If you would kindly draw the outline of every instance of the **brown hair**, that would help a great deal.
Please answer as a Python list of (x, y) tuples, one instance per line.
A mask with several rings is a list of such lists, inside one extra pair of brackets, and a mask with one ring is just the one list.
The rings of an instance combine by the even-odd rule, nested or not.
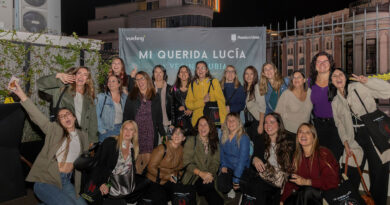
[(108, 76), (113, 75), (114, 75), (114, 72), (112, 68), (112, 64), (114, 60), (118, 59), (120, 61), (121, 65), (121, 72), (119, 76), (122, 81), (122, 85), (126, 87), (127, 87), (128, 83), (127, 81), (126, 70), (125, 65), (123, 59), (117, 56), (116, 56), (111, 59), (111, 66), (108, 73)]
[(234, 83), (234, 87), (237, 88), (241, 85), (241, 84), (238, 79), (236, 68), (232, 65), (227, 65), (224, 71), (224, 74), (220, 82), (222, 89), (224, 89), (224, 84), (226, 81), (226, 76), (227, 68), (231, 67), (232, 68), (233, 68), (235, 74)]
[(318, 136), (315, 128), (312, 124), (306, 123), (302, 123), (299, 127), (297, 131), (296, 144), (296, 148), (294, 153), (293, 162), (294, 170), (297, 171), (300, 164), (304, 155), (303, 149), (299, 142), (298, 137), (299, 132), (302, 127), (306, 126), (310, 129), (311, 133), (313, 136), (313, 145), (311, 150), (310, 159), (310, 170), (311, 170), (313, 162), (314, 157), (317, 153), (319, 154), (320, 149)]
[(268, 85), (269, 81), (265, 75), (264, 73), (264, 69), (267, 65), (271, 65), (275, 73), (274, 78), (274, 84), (272, 85), (274, 90), (278, 92), (280, 90), (281, 86), (283, 83), (283, 79), (277, 68), (275, 64), (271, 62), (267, 62), (263, 64), (261, 74), (260, 72), (260, 76), (259, 87), (260, 95), (264, 95), (267, 93), (268, 89)]
[[(74, 70), (69, 73), (69, 74), (76, 75), (80, 69), (86, 69), (88, 73), (88, 78), (84, 86), (84, 91), (83, 95), (85, 96), (86, 94), (91, 100), (93, 104), (95, 97), (95, 92), (94, 85), (91, 73), (89, 68), (84, 66), (82, 66), (75, 68), (76, 69), (70, 68), (70, 69)], [(76, 82), (75, 82), (71, 84), (70, 91), (76, 92)]]
[(294, 76), (295, 73), (300, 73), (304, 80), (306, 80), (303, 85), (304, 92), (305, 91), (309, 90), (308, 89), (307, 81), (304, 73), (300, 71), (295, 71), (290, 75), (290, 79), (289, 83), (290, 82), (288, 86), (288, 89), (291, 91), (295, 88), (293, 84)]
[(198, 119), (196, 124), (195, 127), (196, 131), (199, 132), (198, 129), (198, 127), (200, 120), (205, 119), (209, 127), (209, 131), (208, 136), (210, 149), (211, 151), (211, 153), (213, 156), (218, 149), (219, 138), (218, 137), (218, 133), (214, 123), (209, 120), (206, 116), (203, 116)]
[(119, 84), (119, 89), (118, 87), (120, 95), (122, 95), (123, 91), (123, 84), (121, 79), (120, 76), (119, 76), (112, 74), (113, 75), (108, 75), (106, 79), (105, 86), (104, 84), (104, 89), (106, 93), (110, 92), (109, 88), (108, 87), (109, 78), (114, 77), (116, 78)]
[(239, 147), (240, 145), (240, 141), (241, 137), (245, 134), (245, 131), (242, 123), (240, 119), (240, 117), (238, 113), (230, 113), (226, 115), (225, 121), (222, 126), (222, 132), (221, 143), (223, 144), (229, 139), (229, 135), (230, 133), (228, 129), (227, 122), (229, 117), (232, 117), (236, 119), (238, 123), (238, 129), (236, 135), (236, 141)]
[[(147, 82), (147, 90), (145, 96), (142, 96), (148, 100), (150, 100), (156, 95), (156, 91), (154, 87), (153, 83), (150, 77), (147, 73), (143, 71), (139, 71), (138, 73), (137, 71), (136, 77), (137, 75), (141, 75), (144, 77)], [(140, 91), (136, 82), (135, 82), (134, 86), (130, 93), (130, 99), (134, 100), (137, 99), (138, 96), (142, 95)]]
[(132, 145), (133, 143), (134, 155), (134, 160), (137, 159), (139, 152), (139, 146), (138, 127), (135, 121), (131, 120), (128, 120), (123, 123), (121, 129), (120, 128), (120, 133), (117, 137), (116, 135), (117, 145), (117, 149), (120, 150), (122, 145), (123, 139), (123, 131), (124, 127), (128, 124), (132, 124), (133, 125), (135, 134), (134, 135), (131, 140)]
[(255, 86), (258, 82), (258, 74), (257, 69), (253, 66), (251, 65), (246, 67), (243, 74), (244, 84), (244, 89), (246, 94), (248, 95), (248, 86), (249, 86), (248, 82), (245, 81), (245, 74), (247, 70), (251, 70), (253, 72), (254, 78), (252, 83), (249, 88), (249, 101), (253, 100), (255, 97), (255, 89), (254, 91)]

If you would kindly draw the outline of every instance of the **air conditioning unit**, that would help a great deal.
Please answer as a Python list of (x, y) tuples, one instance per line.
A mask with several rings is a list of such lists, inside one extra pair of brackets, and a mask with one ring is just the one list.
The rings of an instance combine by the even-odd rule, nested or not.
[(13, 29), (14, 15), (13, 1), (11, 0), (0, 0), (0, 30), (11, 30)]
[(36, 33), (42, 32), (57, 35), (61, 35), (61, 0), (19, 0), (19, 10), (18, 14), (19, 22), (19, 30), (24, 31)]

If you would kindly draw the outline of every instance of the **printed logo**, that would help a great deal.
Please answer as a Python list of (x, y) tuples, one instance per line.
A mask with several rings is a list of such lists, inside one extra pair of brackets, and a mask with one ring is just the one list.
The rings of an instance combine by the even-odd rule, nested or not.
[(126, 40), (129, 41), (139, 41), (144, 42), (144, 41), (146, 37), (146, 35), (140, 36), (135, 35), (133, 36), (126, 37)]
[(231, 34), (231, 41), (234, 43), (237, 39), (237, 35), (235, 34)]

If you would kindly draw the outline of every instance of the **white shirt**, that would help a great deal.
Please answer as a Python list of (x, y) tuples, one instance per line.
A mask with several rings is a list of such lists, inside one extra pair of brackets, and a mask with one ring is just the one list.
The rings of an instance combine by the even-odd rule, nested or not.
[[(79, 137), (76, 131), (74, 131), (70, 133), (70, 138), (69, 151), (65, 160), (65, 162), (72, 163), (75, 161), (80, 154), (81, 148), (80, 144)], [(64, 158), (64, 155), (66, 151), (66, 148), (67, 140), (64, 140), (64, 141), (61, 146), (57, 151), (56, 154), (57, 160), (58, 162), (62, 162)]]
[(76, 93), (76, 94), (74, 98), (75, 112), (76, 117), (79, 124), (81, 123), (81, 117), (83, 101), (83, 95), (77, 92)]

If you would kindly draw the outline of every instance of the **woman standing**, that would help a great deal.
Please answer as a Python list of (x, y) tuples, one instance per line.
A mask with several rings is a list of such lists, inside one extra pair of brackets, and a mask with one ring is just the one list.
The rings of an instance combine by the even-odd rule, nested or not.
[(290, 83), (288, 88), (281, 96), (276, 107), (275, 112), (279, 113), (283, 120), (286, 129), (291, 135), (295, 137), (297, 131), (300, 124), (309, 122), (311, 113), (313, 106), (310, 99), (311, 92), (311, 88), (308, 88), (305, 76), (302, 72), (298, 71), (294, 71), (291, 76)]
[(226, 115), (225, 99), (220, 85), (217, 79), (214, 79), (211, 75), (206, 62), (202, 61), (198, 61), (196, 64), (195, 76), (192, 82), (189, 87), (185, 103), (188, 108), (193, 111), (192, 122), (193, 127), (201, 116), (203, 116), (203, 111), (207, 102), (217, 102), (219, 111), (220, 124), (224, 123)]
[(255, 137), (262, 133), (263, 133), (264, 114), (266, 109), (265, 100), (264, 96), (260, 96), (258, 81), (258, 74), (256, 68), (252, 66), (248, 66), (244, 71), (244, 88), (246, 95), (246, 108), (244, 109), (245, 119), (245, 125), (246, 131), (253, 142)]
[(320, 147), (316, 131), (313, 125), (304, 122), (298, 129), (296, 143), (296, 147), (293, 159), (293, 163), (294, 173), (289, 181), (284, 187), (283, 193), (281, 199), (281, 204), (313, 204), (322, 205), (323, 200), (322, 199), (321, 191), (325, 191), (330, 189), (337, 188), (340, 182), (339, 175), (339, 165), (330, 150), (324, 147)]
[(325, 52), (320, 52), (313, 57), (311, 64), (311, 76), (310, 87), (312, 92), (310, 97), (313, 105), (313, 115), (314, 117), (313, 122), (318, 134), (319, 141), (320, 145), (326, 147), (331, 150), (336, 159), (339, 160), (343, 152), (343, 146), (338, 135), (337, 129), (334, 122), (332, 109), (331, 104), (328, 97), (328, 90), (330, 82), (329, 79), (330, 73), (334, 68), (334, 64), (333, 57), (329, 54)]
[(136, 162), (137, 173), (142, 173), (142, 172), (148, 163), (150, 158), (150, 154), (158, 144), (159, 140), (159, 136), (165, 136), (165, 131), (162, 122), (162, 112), (160, 98), (154, 87), (151, 79), (147, 73), (143, 71), (139, 71), (135, 76), (135, 85), (132, 89), (126, 101), (123, 117), (123, 121), (130, 120), (134, 120), (138, 124), (143, 126), (139, 126), (139, 140), (140, 154)]
[(97, 106), (96, 110), (98, 122), (99, 142), (103, 142), (106, 137), (115, 136), (119, 135), (122, 124), (123, 116), (123, 111), (125, 103), (127, 98), (127, 94), (123, 93), (122, 85), (120, 76), (112, 75), (107, 78), (107, 85), (104, 93), (98, 94), (96, 101)]
[[(367, 77), (353, 75), (352, 79), (358, 82), (349, 84), (346, 74), (343, 70), (336, 68), (331, 75), (332, 86), (330, 86), (330, 98), (333, 99), (332, 106), (334, 118), (340, 138), (344, 145), (346, 156), (354, 154), (358, 160), (358, 163), (361, 164), (363, 156), (367, 159), (369, 169), (370, 191), (376, 204), (381, 205), (387, 204), (387, 198), (389, 174), (390, 149), (386, 149), (381, 155), (378, 151), (374, 143), (370, 138), (370, 133), (364, 123), (359, 118), (367, 113), (359, 99), (359, 96), (370, 114), (377, 109), (375, 99), (386, 99), (390, 98), (390, 84), (383, 80), (372, 78), (368, 79)], [(350, 177), (353, 183), (357, 189), (360, 182), (360, 175), (355, 177)]]
[[(250, 181), (253, 185), (254, 190), (249, 190), (256, 198), (256, 204), (279, 204), (281, 189), (286, 181), (290, 170), (292, 158), (292, 153), (294, 149), (294, 142), (285, 135), (283, 122), (280, 115), (276, 113), (270, 113), (266, 115), (264, 123), (264, 137), (265, 141), (260, 141), (260, 137), (254, 140), (254, 153), (252, 163), (256, 170), (258, 177)], [(272, 175), (276, 180), (273, 182), (268, 181), (270, 178), (263, 177), (268, 175)]]
[(156, 65), (153, 70), (153, 74), (152, 79), (157, 93), (159, 94), (161, 102), (162, 113), (164, 129), (167, 133), (169, 127), (171, 124), (171, 117), (172, 111), (171, 113), (172, 103), (172, 98), (170, 90), (171, 90), (171, 85), (167, 84), (167, 81), (168, 77), (166, 73), (166, 69), (161, 65)]
[(187, 140), (184, 146), (183, 165), (187, 166), (185, 174), (182, 180), (183, 184), (194, 184), (197, 194), (205, 197), (208, 204), (213, 205), (222, 205), (224, 202), (215, 189), (214, 184), (220, 163), (220, 155), (217, 131), (215, 127), (214, 123), (210, 122), (206, 117), (202, 116), (198, 120), (195, 127), (198, 132), (197, 136), (187, 139)]
[(186, 107), (185, 102), (188, 90), (192, 77), (190, 69), (187, 66), (183, 65), (179, 68), (177, 75), (175, 83), (171, 90), (173, 99), (171, 113), (172, 111), (171, 118), (171, 122), (172, 126), (176, 127), (178, 126), (182, 128), (187, 135), (192, 132), (192, 125), (191, 121), (192, 111)]
[(225, 68), (224, 75), (221, 81), (221, 85), (225, 99), (226, 107), (226, 112), (229, 113), (231, 112), (240, 114), (240, 112), (244, 109), (245, 105), (245, 93), (243, 88), (241, 84), (238, 79), (237, 73), (235, 67), (231, 65), (229, 65)]
[[(99, 149), (97, 157), (98, 163), (93, 174), (92, 173), (94, 180), (99, 188), (102, 195), (107, 195), (111, 196), (104, 200), (103, 204), (121, 204), (125, 205), (127, 204), (125, 199), (114, 199), (114, 197), (130, 195), (135, 187), (135, 165), (134, 163), (137, 158), (139, 153), (138, 136), (138, 129), (137, 124), (133, 121), (129, 120), (124, 122), (120, 130), (120, 134), (118, 136), (106, 138)], [(126, 176), (129, 185), (126, 190), (122, 189), (117, 190), (113, 187), (109, 186), (110, 181), (116, 178), (112, 175), (119, 175)]]
[(122, 83), (122, 92), (126, 94), (127, 96), (128, 92), (128, 89), (129, 77), (126, 73), (126, 70), (124, 62), (122, 58), (118, 57), (114, 57), (112, 58), (111, 67), (108, 73), (108, 76), (114, 75), (119, 76), (120, 79)]
[(268, 62), (263, 65), (262, 70), (260, 76), (260, 80), (259, 85), (260, 95), (265, 96), (266, 107), (266, 111), (265, 114), (267, 114), (273, 112), (276, 108), (279, 98), (286, 89), (287, 89), (289, 82), (288, 78), (283, 79), (275, 65), (274, 63)]
[[(24, 108), (33, 122), (38, 125), (45, 135), (45, 143), (41, 151), (37, 157), (25, 181), (34, 182), (34, 192), (41, 201), (48, 205), (67, 204), (86, 205), (86, 202), (79, 196), (81, 179), (81, 173), (73, 168), (73, 163), (80, 154), (88, 149), (88, 136), (77, 127), (77, 119), (70, 109), (63, 108), (58, 111), (56, 122), (50, 122), (48, 118), (42, 113), (26, 95), (21, 88), (18, 83), (15, 83), (16, 89), (12, 91), (21, 99), (21, 104)], [(75, 171), (74, 182), (74, 186), (71, 181), (73, 171)]]
[(98, 140), (96, 108), (94, 103), (95, 93), (94, 86), (91, 74), (87, 67), (79, 67), (70, 73), (59, 73), (39, 78), (37, 84), (39, 90), (53, 96), (53, 105), (56, 105), (59, 100), (59, 107), (64, 107), (74, 112), (82, 130), (88, 134), (89, 143), (97, 142)]
[(153, 182), (150, 187), (147, 195), (150, 195), (153, 204), (158, 204), (165, 205), (171, 199), (179, 172), (182, 167), (183, 163), (183, 148), (182, 144), (185, 139), (184, 132), (181, 128), (177, 127), (173, 129), (171, 140), (167, 141), (165, 145), (162, 144), (154, 149), (151, 155), (151, 159), (148, 165), (148, 171), (146, 176), (149, 180)]
[(226, 120), (222, 128), (222, 132), (223, 132), (220, 145), (221, 151), (220, 149), (221, 173), (224, 174), (229, 174), (236, 177), (231, 182), (234, 190), (237, 190), (239, 187), (239, 180), (245, 168), (249, 167), (250, 159), (249, 153), (250, 145), (250, 138), (246, 135), (238, 113), (229, 113), (226, 118)]

